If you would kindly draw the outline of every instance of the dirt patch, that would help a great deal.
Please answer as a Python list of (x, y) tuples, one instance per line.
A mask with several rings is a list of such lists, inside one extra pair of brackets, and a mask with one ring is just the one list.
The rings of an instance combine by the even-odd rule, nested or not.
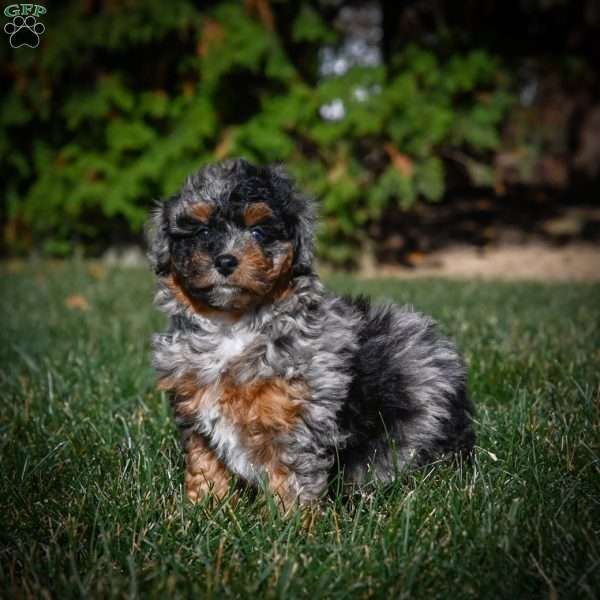
[(360, 274), (364, 278), (383, 277), (438, 277), (522, 280), (569, 281), (600, 281), (600, 245), (585, 243), (574, 243), (563, 246), (555, 247), (539, 242), (532, 242), (527, 244), (503, 245), (495, 247), (454, 246), (427, 254), (415, 253), (412, 257), (413, 266), (375, 266), (371, 264), (363, 264)]

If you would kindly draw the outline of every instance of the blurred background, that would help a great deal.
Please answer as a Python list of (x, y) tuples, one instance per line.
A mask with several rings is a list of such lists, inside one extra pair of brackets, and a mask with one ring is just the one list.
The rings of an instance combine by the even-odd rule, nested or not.
[[(282, 161), (319, 203), (322, 219), (318, 248), (321, 264), (335, 268), (356, 268), (366, 275), (421, 272), (464, 275), (581, 278), (600, 278), (600, 3), (596, 0), (500, 0), (312, 1), (260, 0), (197, 2), (182, 0), (81, 0), (43, 3), (46, 12), (36, 17), (45, 27), (4, 32), (0, 48), (1, 70), (0, 182), (1, 256), (94, 257), (110, 262), (140, 262), (143, 225), (153, 200), (176, 193), (186, 175), (208, 161), (239, 156), (262, 163)], [(15, 5), (4, 3), (3, 24), (14, 23)]]

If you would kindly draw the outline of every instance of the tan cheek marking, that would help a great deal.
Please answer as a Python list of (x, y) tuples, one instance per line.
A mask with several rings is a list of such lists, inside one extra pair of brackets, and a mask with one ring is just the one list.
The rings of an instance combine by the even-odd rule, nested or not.
[(225, 466), (209, 447), (203, 437), (194, 432), (186, 441), (185, 447), (186, 457), (186, 468), (185, 481), (187, 496), (193, 503), (211, 493), (219, 499), (227, 495), (231, 474)]
[(265, 256), (258, 244), (254, 241), (248, 241), (240, 250), (236, 256), (240, 263), (238, 267), (231, 278), (232, 282), (251, 290), (257, 294), (262, 295), (268, 291), (269, 287), (268, 275), (269, 271), (272, 267), (272, 263)]
[(258, 202), (246, 206), (244, 212), (244, 222), (247, 227), (253, 226), (262, 220), (272, 216), (273, 213), (270, 207), (264, 202)]
[(201, 221), (206, 223), (212, 214), (213, 206), (207, 203), (203, 202), (198, 202), (192, 206), (190, 211), (192, 215)]
[(262, 250), (256, 242), (251, 242), (246, 245), (242, 254), (242, 258), (241, 267), (250, 273), (259, 273), (264, 274), (271, 266), (271, 262), (264, 254)]
[(169, 275), (163, 278), (163, 283), (170, 289), (178, 303), (184, 306), (192, 308), (195, 310), (194, 302), (186, 293), (179, 283), (177, 275)]
[(291, 279), (291, 270), (294, 256), (292, 244), (287, 242), (284, 255), (278, 257), (273, 261), (266, 258), (258, 244), (249, 241), (240, 254), (240, 265), (234, 275), (233, 281), (238, 284), (250, 289), (258, 295), (263, 296), (263, 302), (271, 302), (280, 300), (288, 296), (291, 291), (289, 284)]

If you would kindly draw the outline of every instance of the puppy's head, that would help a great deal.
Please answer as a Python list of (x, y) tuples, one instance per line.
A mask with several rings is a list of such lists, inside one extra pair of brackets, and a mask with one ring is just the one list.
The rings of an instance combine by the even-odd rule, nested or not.
[(155, 271), (173, 291), (177, 300), (200, 312), (213, 310), (240, 313), (252, 307), (275, 299), (287, 289), (292, 278), (310, 272), (312, 268), (314, 212), (312, 203), (294, 189), (293, 181), (280, 166), (258, 167), (240, 159), (207, 166), (188, 178), (178, 194), (157, 207), (148, 228), (149, 257)]

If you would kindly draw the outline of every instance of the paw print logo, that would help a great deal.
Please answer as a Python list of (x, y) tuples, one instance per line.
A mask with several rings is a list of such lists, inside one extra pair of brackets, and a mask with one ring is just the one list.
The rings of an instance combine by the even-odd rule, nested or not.
[(12, 48), (18, 48), (22, 46), (27, 46), (31, 48), (35, 48), (39, 45), (40, 37), (45, 31), (45, 26), (32, 15), (24, 17), (20, 16), (15, 16), (12, 21), (5, 24), (4, 28), (4, 32), (9, 35), (9, 42)]

